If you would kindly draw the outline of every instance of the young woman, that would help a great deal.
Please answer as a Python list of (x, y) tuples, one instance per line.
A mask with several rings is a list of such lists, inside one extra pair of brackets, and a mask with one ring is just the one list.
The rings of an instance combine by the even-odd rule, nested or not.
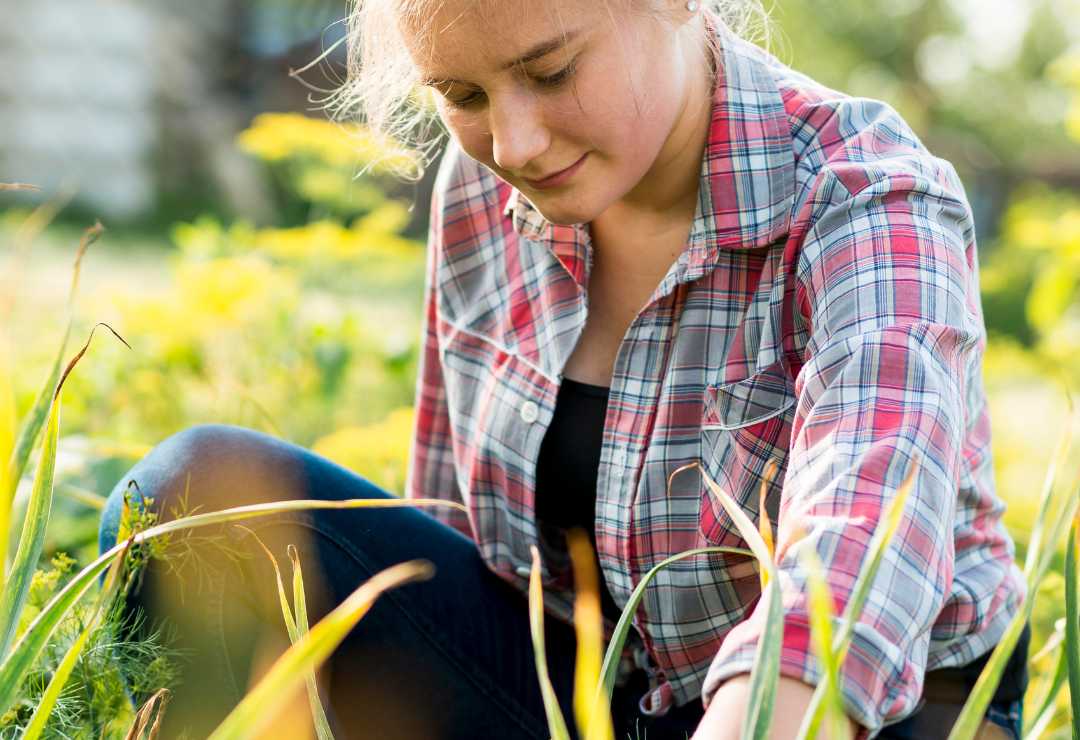
[[(414, 121), (400, 104), (425, 85), (450, 136), (432, 202), (424, 332), (408, 495), (462, 502), (468, 515), (450, 509), (323, 512), (251, 524), (274, 547), (299, 541), (309, 580), (321, 582), (312, 610), (318, 616), (380, 568), (419, 556), (435, 562), (436, 577), (387, 594), (339, 650), (322, 676), (334, 723), (343, 736), (382, 738), (547, 738), (529, 638), (526, 593), (532, 544), (543, 552), (551, 674), (566, 713), (570, 713), (574, 648), (565, 531), (582, 526), (596, 545), (608, 629), (645, 573), (675, 552), (707, 545), (745, 545), (697, 472), (671, 473), (695, 461), (757, 519), (761, 485), (775, 533), (786, 617), (774, 738), (793, 738), (820, 672), (810, 648), (802, 548), (815, 549), (840, 608), (846, 603), (883, 509), (912, 470), (915, 486), (857, 627), (842, 674), (842, 692), (853, 736), (944, 738), (989, 652), (1026, 595), (993, 482), (981, 359), (985, 341), (971, 210), (952, 165), (932, 155), (889, 105), (828, 90), (740, 38), (731, 28), (752, 6), (691, 0), (370, 0), (353, 11), (351, 80), (342, 97), (379, 129), (401, 133)], [(755, 561), (719, 555), (682, 560), (652, 580), (635, 618), (612, 709), (620, 738), (737, 738), (763, 615)], [(250, 430), (204, 425), (165, 440), (117, 486), (102, 528), (108, 546), (129, 480), (165, 515), (186, 490), (188, 507), (218, 508), (265, 499), (386, 497), (366, 481), (309, 452)], [(134, 606), (179, 623), (180, 643), (193, 658), (169, 716), (203, 731), (213, 725), (244, 690), (261, 632), (280, 630), (271, 572), (263, 556), (220, 560), (202, 594), (174, 604), (175, 576), (152, 566)], [(984, 722), (984, 737), (1018, 737), (1025, 677), (1026, 633)], [(233, 548), (255, 550), (250, 538), (237, 538)]]

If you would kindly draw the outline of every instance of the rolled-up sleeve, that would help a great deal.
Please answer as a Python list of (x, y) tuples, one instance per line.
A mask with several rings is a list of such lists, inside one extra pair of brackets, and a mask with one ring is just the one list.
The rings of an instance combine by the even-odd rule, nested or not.
[[(914, 465), (918, 472), (898, 530), (887, 550), (857, 624), (841, 677), (846, 712), (871, 734), (913, 712), (921, 695), (931, 629), (951, 590), (954, 564), (954, 521), (964, 445), (982, 386), (977, 382), (985, 340), (978, 290), (977, 265), (970, 208), (951, 166), (937, 160), (921, 168), (882, 169), (874, 176), (822, 169), (801, 212), (803, 220), (792, 271), (793, 307), (807, 339), (795, 383), (797, 402), (780, 505), (776, 549), (785, 618), (781, 674), (816, 686), (823, 672), (810, 647), (806, 576), (797, 552), (811, 546), (822, 561), (838, 614), (843, 612), (868, 553), (870, 539), (887, 506)], [(723, 680), (750, 671), (766, 614), (760, 601), (750, 617), (730, 630), (708, 672), (702, 693), (706, 705)]]
[[(424, 294), (424, 311), (419, 353), (418, 374), (415, 396), (415, 423), (411, 443), (406, 483), (406, 498), (432, 498), (464, 503), (456, 478), (450, 420), (437, 332), (438, 321), (437, 268), (439, 254), (442, 247), (443, 227), (442, 185), (446, 174), (441, 171), (432, 200)], [(436, 518), (457, 530), (470, 539), (475, 539), (469, 518), (459, 510), (449, 507), (435, 507), (425, 510)], [(444, 166), (452, 158), (445, 157)]]

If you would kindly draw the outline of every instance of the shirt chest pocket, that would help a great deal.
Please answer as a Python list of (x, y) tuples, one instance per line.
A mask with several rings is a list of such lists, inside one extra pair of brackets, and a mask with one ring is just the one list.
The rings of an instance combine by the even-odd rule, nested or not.
[[(701, 464), (705, 471), (725, 492), (729, 493), (755, 524), (759, 518), (759, 495), (770, 461), (778, 466), (766, 488), (766, 507), (775, 532), (779, 508), (781, 484), (786, 466), (796, 399), (793, 382), (782, 362), (778, 362), (743, 380), (727, 384), (706, 386), (701, 434)], [(746, 546), (731, 518), (702, 478), (701, 484), (700, 527), (707, 542), (714, 545)]]

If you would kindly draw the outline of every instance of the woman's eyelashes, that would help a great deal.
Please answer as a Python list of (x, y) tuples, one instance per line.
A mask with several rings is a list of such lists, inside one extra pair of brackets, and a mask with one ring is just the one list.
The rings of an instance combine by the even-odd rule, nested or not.
[(449, 94), (444, 94), (444, 97), (447, 103), (453, 107), (458, 108), (467, 108), (472, 106), (483, 97), (483, 91), (475, 91), (463, 98), (454, 98), (449, 96)]
[[(540, 87), (544, 89), (555, 89), (560, 87), (572, 77), (576, 70), (576, 58), (561, 70), (551, 75), (543, 76), (533, 76), (529, 78)], [(456, 108), (468, 108), (478, 105), (485, 97), (484, 91), (478, 89), (463, 97), (457, 98), (451, 96), (452, 91), (448, 91), (443, 95), (448, 104)]]
[(546, 87), (556, 87), (567, 81), (574, 74), (576, 67), (576, 59), (569, 63), (566, 67), (552, 75), (546, 76), (538, 76), (532, 78), (540, 85)]

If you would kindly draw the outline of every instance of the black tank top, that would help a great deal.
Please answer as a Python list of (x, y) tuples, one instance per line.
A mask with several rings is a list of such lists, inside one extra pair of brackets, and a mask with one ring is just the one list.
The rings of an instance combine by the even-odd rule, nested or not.
[[(573, 527), (585, 529), (595, 552), (595, 511), (598, 471), (609, 389), (564, 378), (560, 387), (552, 420), (543, 440), (537, 461), (535, 510), (538, 526), (555, 528), (564, 532)], [(601, 590), (601, 606), (605, 616), (617, 622), (620, 612), (605, 585)]]

